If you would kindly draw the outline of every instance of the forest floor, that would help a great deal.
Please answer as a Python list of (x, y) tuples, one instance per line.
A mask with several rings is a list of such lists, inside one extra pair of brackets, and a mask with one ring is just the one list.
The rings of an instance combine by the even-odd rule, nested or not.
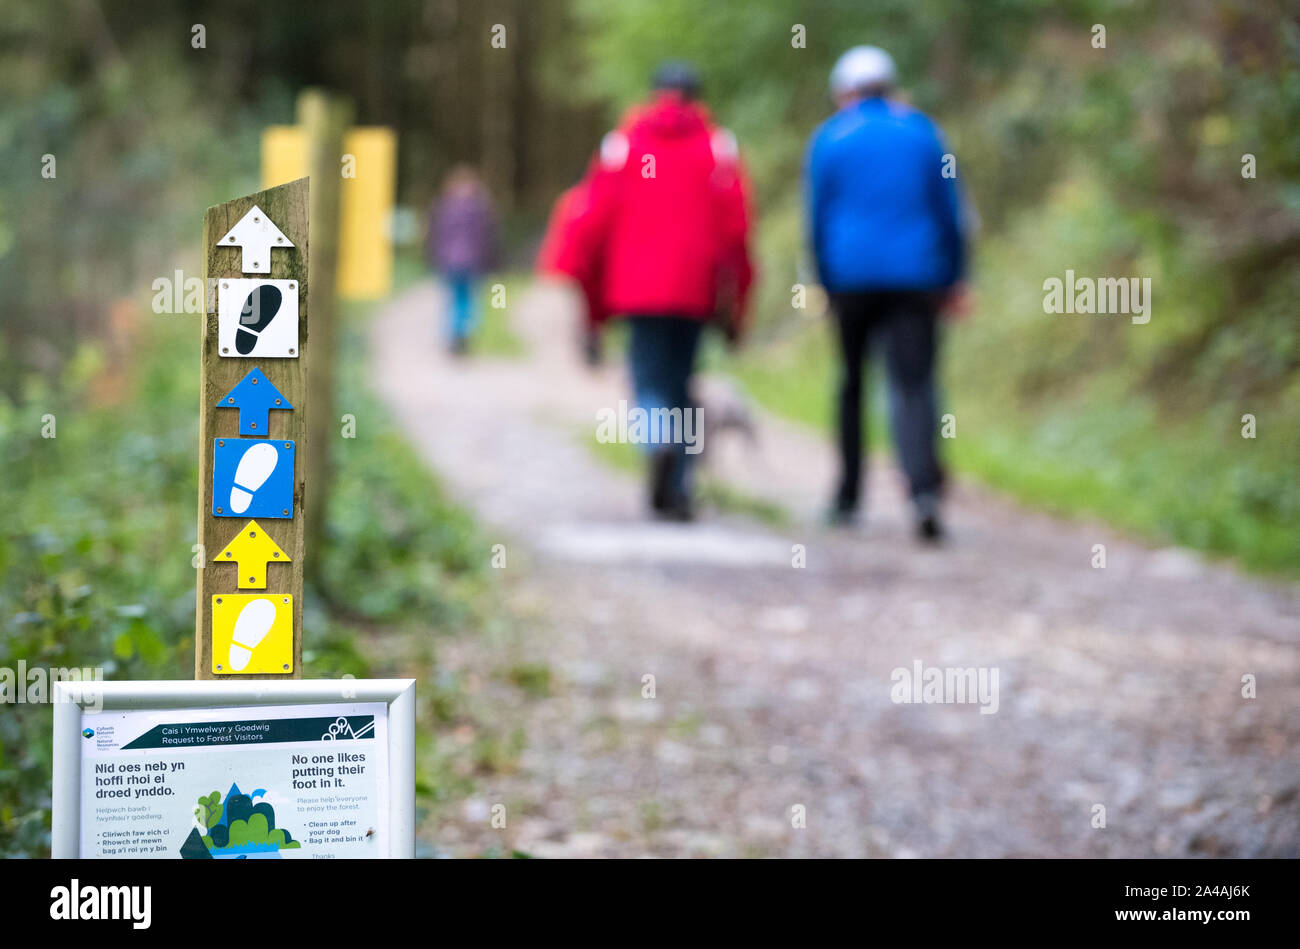
[[(819, 521), (835, 472), (830, 439), (754, 410), (756, 439), (717, 433), (704, 453), (711, 481), (782, 512), (781, 518), (749, 518), (729, 504), (688, 525), (654, 523), (644, 515), (643, 479), (601, 457), (596, 414), (629, 396), (621, 365), (589, 370), (579, 361), (571, 310), (560, 292), (534, 287), (510, 311), (525, 352), (513, 358), (449, 356), (442, 338), (441, 293), (423, 281), (380, 309), (368, 332), (372, 385), (455, 501), (473, 511), (491, 545), (504, 544), (503, 605), (514, 618), (511, 649), (541, 673), (542, 686), (481, 697), (491, 728), (524, 736), (517, 761), (479, 780), (474, 793), (420, 827), (421, 853), (462, 856), (519, 851), (538, 857), (571, 856), (1299, 856), (1300, 839), (1300, 588), (1251, 578), (1178, 549), (1150, 549), (1100, 525), (1049, 519), (959, 480), (948, 503), (949, 543), (934, 550), (915, 543), (898, 479), (884, 459), (873, 459), (867, 517), (858, 529), (831, 529)], [(997, 673), (996, 702), (895, 703), (895, 671), (917, 665)], [(483, 683), (501, 666), (500, 642), (466, 635), (438, 647), (438, 670)], [(1243, 697), (1243, 676), (1254, 676), (1256, 698)], [(733, 399), (726, 381), (711, 380), (712, 391)], [(1096, 544), (1105, 545), (1105, 568), (1093, 567)]]

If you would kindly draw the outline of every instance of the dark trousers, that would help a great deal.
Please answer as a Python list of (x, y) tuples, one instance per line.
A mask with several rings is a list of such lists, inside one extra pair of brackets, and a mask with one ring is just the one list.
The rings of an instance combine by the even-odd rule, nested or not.
[[(630, 325), (629, 360), (636, 406), (652, 414), (657, 409), (680, 409), (683, 414), (692, 408), (689, 389), (703, 324), (701, 320), (683, 317), (634, 315), (627, 318)], [(652, 429), (648, 449), (652, 451), (671, 451), (675, 457), (669, 488), (676, 497), (685, 498), (689, 493), (688, 470), (690, 456), (686, 451), (682, 433), (673, 426), (666, 430)]]
[(912, 499), (940, 492), (942, 477), (935, 444), (937, 413), (934, 373), (936, 359), (938, 294), (927, 291), (874, 291), (835, 294), (830, 297), (837, 322), (841, 359), (841, 372), (838, 412), (838, 428), (842, 467), (836, 505), (843, 510), (852, 510), (859, 504), (862, 474), (862, 417), (864, 367), (872, 345), (882, 348), (888, 380), (891, 424), (899, 460), (908, 480)]

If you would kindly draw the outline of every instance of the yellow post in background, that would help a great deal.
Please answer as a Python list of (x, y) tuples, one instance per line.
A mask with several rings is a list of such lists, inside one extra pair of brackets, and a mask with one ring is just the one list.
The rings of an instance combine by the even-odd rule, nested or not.
[[(393, 130), (385, 127), (355, 127), (346, 132), (339, 165), (341, 196), (337, 290), (340, 298), (348, 300), (370, 300), (383, 298), (392, 290), (393, 248), (390, 229), (395, 202), (396, 136)], [(308, 175), (306, 141), (301, 126), (270, 126), (262, 134), (262, 179), (264, 188)]]
[(261, 164), (261, 175), (263, 187), (267, 187), (267, 182), (281, 182), (307, 176), (306, 137), (301, 127), (294, 125), (267, 126), (262, 135)]
[(395, 199), (396, 137), (392, 129), (382, 127), (358, 127), (348, 131), (344, 139), (345, 156), (352, 156), (354, 177), (347, 177), (348, 170), (345, 165), (341, 199), (341, 224), (338, 288), (341, 298), (352, 300), (378, 299), (387, 295), (392, 287), (393, 255), (391, 225)]

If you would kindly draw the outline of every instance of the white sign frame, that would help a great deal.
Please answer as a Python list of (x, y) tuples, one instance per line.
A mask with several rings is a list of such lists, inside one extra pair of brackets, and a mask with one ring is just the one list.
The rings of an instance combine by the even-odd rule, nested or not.
[(81, 736), (82, 709), (94, 711), (172, 709), (383, 702), (388, 705), (388, 779), (389, 849), (392, 859), (414, 858), (415, 830), (415, 679), (329, 679), (325, 680), (188, 680), (65, 682), (54, 683), (53, 714), (52, 858), (80, 858)]
[[(256, 359), (297, 359), (300, 353), (300, 308), (299, 281), (292, 279), (228, 277), (219, 279), (218, 306), (218, 353), (223, 358)], [(244, 304), (250, 293), (262, 286), (272, 286), (282, 294), (281, 308), (265, 329), (257, 332), (257, 340), (251, 352), (245, 354), (238, 352), (235, 339), (240, 330)]]

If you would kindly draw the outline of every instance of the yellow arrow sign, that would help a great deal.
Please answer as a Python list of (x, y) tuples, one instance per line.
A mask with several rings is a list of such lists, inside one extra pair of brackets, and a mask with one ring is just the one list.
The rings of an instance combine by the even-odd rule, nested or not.
[(256, 521), (250, 520), (224, 550), (215, 558), (214, 563), (237, 563), (239, 589), (265, 589), (267, 585), (267, 564), (271, 562), (289, 562), (291, 558), (275, 543)]

